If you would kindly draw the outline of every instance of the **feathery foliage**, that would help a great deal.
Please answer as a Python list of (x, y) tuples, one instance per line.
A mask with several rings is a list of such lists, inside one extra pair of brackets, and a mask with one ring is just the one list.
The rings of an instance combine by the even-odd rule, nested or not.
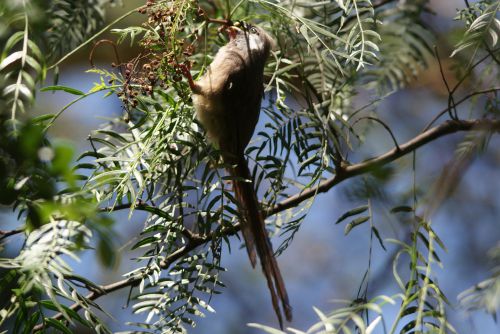
[(461, 307), (470, 312), (479, 310), (483, 310), (489, 313), (496, 320), (497, 318), (498, 306), (500, 302), (500, 248), (497, 246), (492, 248), (488, 254), (494, 265), (491, 277), (474, 285), (474, 286), (464, 291), (457, 297)]
[[(212, 23), (218, 20), (247, 20), (261, 25), (275, 37), (277, 45), (265, 69), (266, 83), (261, 128), (246, 151), (270, 234), (281, 234), (283, 241), (275, 253), (282, 254), (293, 242), (318, 193), (352, 176), (391, 174), (382, 168), (390, 159), (346, 176), (358, 157), (356, 151), (366, 138), (357, 122), (367, 119), (385, 127), (396, 143), (392, 130), (378, 118), (377, 101), (409, 84), (429, 62), (434, 37), (422, 19), (427, 1), (404, 2), (359, 0), (303, 1), (252, 0), (246, 1), (147, 0), (137, 11), (144, 22), (138, 26), (115, 27), (116, 46), (125, 43), (141, 47), (141, 52), (120, 64), (116, 58), (112, 69), (91, 68), (99, 81), (87, 92), (60, 85), (46, 86), (42, 91), (62, 91), (74, 96), (74, 101), (59, 111), (38, 117), (19, 117), (19, 111), (30, 110), (40, 83), (44, 84), (48, 67), (57, 77), (56, 64), (96, 39), (104, 25), (106, 6), (115, 3), (110, 0), (77, 1), (53, 0), (46, 11), (46, 22), (34, 19), (42, 9), (41, 1), (23, 1), (21, 6), (1, 4), (0, 12), (12, 14), (13, 20), (0, 19), (9, 33), (2, 34), (0, 121), (0, 203), (11, 206), (18, 214), (19, 229), (0, 235), (0, 242), (12, 235), (21, 235), (25, 240), (17, 256), (0, 259), (0, 267), (7, 271), (2, 280), (2, 291), (10, 296), (1, 304), (0, 324), (20, 333), (51, 329), (70, 334), (76, 323), (100, 333), (109, 333), (98, 298), (129, 286), (132, 312), (145, 315), (140, 322), (128, 323), (131, 333), (181, 333), (196, 325), (197, 318), (212, 310), (211, 297), (224, 291), (220, 275), (224, 270), (222, 254), (231, 247), (230, 237), (238, 233), (239, 212), (218, 151), (207, 143), (191, 104), (189, 86), (182, 76), (182, 68), (189, 68), (196, 78), (205, 72), (216, 51), (227, 40)], [(348, 301), (328, 315), (315, 308), (320, 320), (307, 333), (373, 332), (380, 322), (393, 324), (388, 333), (454, 333), (444, 308), (448, 301), (435, 277), (435, 266), (442, 266), (438, 253), (446, 248), (427, 219), (416, 214), (417, 208), (400, 207), (394, 210), (411, 229), (409, 241), (384, 238), (373, 213), (375, 195), (365, 191), (367, 203), (349, 210), (336, 221), (345, 224), (345, 235), (369, 225), (370, 259), (363, 280), (366, 287), (354, 301)], [(111, 266), (117, 253), (111, 230), (111, 213), (126, 209), (131, 217), (139, 211), (147, 213), (142, 230), (129, 248), (138, 254), (124, 280), (102, 286), (74, 273), (74, 262), (85, 252), (96, 252), (104, 263)], [(62, 141), (48, 139), (47, 131), (73, 103), (102, 92), (121, 101), (123, 110), (89, 135), (87, 149), (75, 160), (72, 148)], [(464, 79), (479, 70), (494, 78), (498, 23), (498, 2), (480, 1), (459, 13), (467, 28), (453, 55), (474, 49)], [(393, 296), (368, 296), (368, 285), (374, 238), (383, 250), (391, 242), (397, 249), (393, 264), (394, 283), (401, 291)], [(483, 282), (481, 290), (467, 291), (464, 300), (493, 313), (494, 307), (484, 293), (496, 289), (498, 279)], [(486, 147), (490, 133), (484, 132), (458, 147), (457, 157), (465, 160), (480, 147)], [(498, 98), (493, 81), (482, 81), (492, 92), (480, 117), (487, 121), (498, 119)], [(360, 108), (357, 102), (364, 91), (378, 96)], [(450, 93), (449, 114), (459, 104), (452, 97), (460, 83)], [(397, 308), (393, 320), (385, 314), (388, 307)], [(271, 333), (283, 333), (267, 326), (253, 325)], [(475, 50), (484, 50), (489, 57), (481, 60)], [(486, 59), (491, 63), (485, 68), (475, 68)]]
[(484, 0), (486, 1), (480, 1), (462, 10), (460, 10), (457, 19), (465, 21), (467, 28), (462, 40), (457, 44), (451, 55), (451, 57), (458, 53), (470, 48), (474, 56), (482, 45), (489, 49), (496, 49), (498, 41), (498, 35), (500, 32), (500, 21), (497, 16), (500, 9), (500, 3), (497, 1)]

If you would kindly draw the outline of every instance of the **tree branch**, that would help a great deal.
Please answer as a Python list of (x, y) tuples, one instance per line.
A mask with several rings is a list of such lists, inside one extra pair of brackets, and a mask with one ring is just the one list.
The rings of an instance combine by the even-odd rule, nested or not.
[[(336, 185), (349, 178), (372, 171), (377, 168), (387, 164), (407, 154), (412, 152), (430, 142), (444, 136), (460, 131), (487, 131), (500, 132), (500, 120), (482, 119), (474, 120), (449, 120), (420, 134), (407, 142), (379, 156), (356, 164), (345, 166), (338, 170), (336, 175), (319, 183), (317, 187), (307, 189), (281, 202), (265, 213), (266, 217), (271, 216), (277, 213), (296, 206), (318, 193), (326, 192)], [(172, 263), (186, 255), (198, 247), (211, 241), (216, 233), (226, 236), (230, 236), (236, 234), (240, 229), (239, 223), (234, 226), (226, 229), (220, 232), (212, 232), (206, 235), (189, 238), (187, 244), (179, 248), (164, 259), (160, 264), (161, 269), (167, 269)], [(128, 287), (137, 285), (147, 275), (143, 273), (136, 276), (121, 280), (108, 285), (102, 285), (87, 295), (86, 299), (93, 300), (117, 290)], [(83, 303), (76, 303), (69, 307), (74, 311), (79, 311), (82, 307)], [(43, 323), (34, 327), (34, 331), (41, 331), (44, 327)], [(61, 319), (64, 314), (58, 313), (52, 319)]]
[(345, 166), (342, 170), (338, 170), (336, 175), (320, 183), (316, 187), (308, 189), (288, 198), (277, 205), (267, 212), (267, 216), (272, 215), (295, 206), (318, 193), (326, 192), (334, 186), (345, 180), (378, 168), (414, 151), (420, 147), (436, 139), (455, 132), (461, 131), (484, 130), (500, 132), (500, 120), (480, 119), (478, 120), (449, 120), (440, 125), (423, 132), (407, 142), (383, 154), (375, 158), (372, 158), (357, 164)]
[[(94, 300), (115, 291), (128, 287), (138, 285), (142, 279), (147, 276), (144, 274), (140, 274), (133, 277), (128, 278), (106, 285), (101, 285), (93, 288), (93, 291), (88, 294), (85, 298), (88, 300)], [(215, 232), (211, 232), (203, 237), (199, 237), (191, 238), (189, 242), (184, 246), (178, 249), (165, 258), (160, 264), (160, 269), (167, 269), (172, 263), (186, 255), (193, 250), (202, 245), (212, 240)], [(240, 229), (239, 223), (232, 227), (221, 232), (226, 236), (230, 236), (236, 234)], [(68, 307), (74, 311), (79, 311), (82, 307), (83, 303), (76, 303)], [(33, 328), (33, 332), (38, 332), (44, 328), (44, 324), (42, 323)], [(51, 318), (57, 320), (63, 318), (63, 313), (58, 313)]]
[(19, 234), (24, 232), (24, 228), (18, 228), (20, 229), (16, 229), (8, 231), (0, 230), (0, 241), (11, 236)]

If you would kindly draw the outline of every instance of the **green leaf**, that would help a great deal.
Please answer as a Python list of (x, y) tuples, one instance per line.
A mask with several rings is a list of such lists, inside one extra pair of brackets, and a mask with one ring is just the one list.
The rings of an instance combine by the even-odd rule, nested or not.
[[(48, 300), (44, 300), (40, 301), (40, 303), (43, 307), (53, 311), (59, 312), (60, 311), (58, 307), (58, 306), (63, 308), (67, 315), (72, 319), (77, 321), (83, 325), (85, 326), (89, 326), (90, 325), (87, 320), (83, 319), (77, 312), (67, 306), (63, 305), (60, 305), (56, 306), (52, 301)], [(75, 276), (83, 280), (90, 286), (97, 288), (97, 287), (93, 282), (85, 280), (84, 278), (77, 276)]]
[(78, 96), (85, 95), (85, 93), (81, 91), (74, 88), (69, 87), (60, 85), (55, 85), (53, 86), (49, 86), (41, 88), (40, 91), (44, 92), (49, 91), (62, 91), (75, 95), (80, 95)]
[(14, 52), (2, 60), (0, 64), (0, 71), (7, 67), (11, 64), (19, 60), (23, 57), (23, 52), (21, 51), (17, 51), (15, 52)]
[(6, 57), (6, 53), (12, 49), (16, 44), (24, 38), (24, 31), (17, 31), (9, 38), (5, 44), (4, 51), (4, 52), (2, 55), (2, 59)]
[(99, 235), (99, 239), (97, 247), (97, 253), (102, 264), (108, 268), (111, 268), (116, 265), (117, 260), (116, 255), (116, 249), (112, 241), (104, 235), (100, 233)]
[(346, 235), (355, 227), (364, 223), (370, 219), (370, 217), (360, 217), (356, 219), (347, 224), (344, 231), (345, 235)]
[(338, 224), (348, 218), (352, 216), (357, 215), (364, 212), (370, 208), (366, 205), (364, 205), (359, 207), (358, 207), (351, 210), (345, 213), (340, 217), (339, 217), (335, 223), (336, 224)]
[(44, 320), (47, 325), (56, 329), (66, 334), (73, 334), (73, 331), (68, 328), (62, 321), (56, 320), (52, 318), (45, 318)]
[(412, 212), (414, 211), (412, 207), (408, 206), (397, 206), (399, 207), (395, 207), (390, 210), (391, 213), (408, 212)]
[(153, 236), (151, 236), (143, 239), (142, 239), (131, 247), (132, 250), (142, 247), (146, 245), (152, 244), (156, 244), (158, 242), (158, 238)]
[(377, 228), (373, 227), (372, 226), (372, 230), (374, 234), (379, 242), (382, 248), (386, 251), (386, 249), (382, 239)]
[(46, 121), (48, 121), (52, 120), (55, 116), (55, 114), (46, 114), (44, 115), (39, 116), (32, 118), (32, 120), (31, 121), (36, 124), (38, 123), (42, 124)]

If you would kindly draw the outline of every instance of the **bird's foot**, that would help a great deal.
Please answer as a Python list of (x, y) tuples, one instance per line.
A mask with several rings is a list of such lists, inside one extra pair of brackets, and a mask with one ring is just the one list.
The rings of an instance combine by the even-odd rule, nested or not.
[(191, 68), (191, 64), (189, 61), (185, 61), (187, 62), (181, 63), (177, 65), (182, 74), (188, 81), (189, 87), (190, 85), (191, 90), (195, 91), (196, 87), (196, 84), (195, 84), (191, 74), (190, 72)]

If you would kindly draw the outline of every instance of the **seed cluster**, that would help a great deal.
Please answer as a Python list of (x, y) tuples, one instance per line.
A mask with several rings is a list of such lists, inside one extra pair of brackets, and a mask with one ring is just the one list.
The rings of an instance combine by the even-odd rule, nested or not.
[(147, 15), (147, 20), (141, 25), (148, 30), (140, 42), (141, 47), (145, 50), (143, 54), (120, 66), (124, 77), (123, 88), (118, 95), (127, 109), (134, 108), (138, 105), (140, 95), (153, 96), (155, 88), (165, 89), (169, 87), (175, 88), (181, 97), (185, 97), (185, 92), (182, 74), (183, 68), (189, 68), (193, 65), (188, 58), (196, 51), (194, 44), (197, 38), (197, 32), (186, 32), (187, 20), (196, 21), (202, 20), (205, 14), (203, 10), (197, 5), (197, 1), (166, 1), (147, 0), (145, 5), (138, 10), (142, 14)]
[(138, 98), (139, 94), (151, 96), (153, 95), (153, 87), (158, 86), (161, 88), (166, 88), (166, 81), (157, 75), (160, 65), (160, 61), (156, 59), (150, 60), (142, 65), (142, 68), (139, 68), (140, 61), (138, 58), (125, 64), (123, 74), (125, 79), (123, 83), (123, 87), (122, 91), (118, 93), (118, 95), (126, 106), (130, 106), (134, 108), (138, 105)]

